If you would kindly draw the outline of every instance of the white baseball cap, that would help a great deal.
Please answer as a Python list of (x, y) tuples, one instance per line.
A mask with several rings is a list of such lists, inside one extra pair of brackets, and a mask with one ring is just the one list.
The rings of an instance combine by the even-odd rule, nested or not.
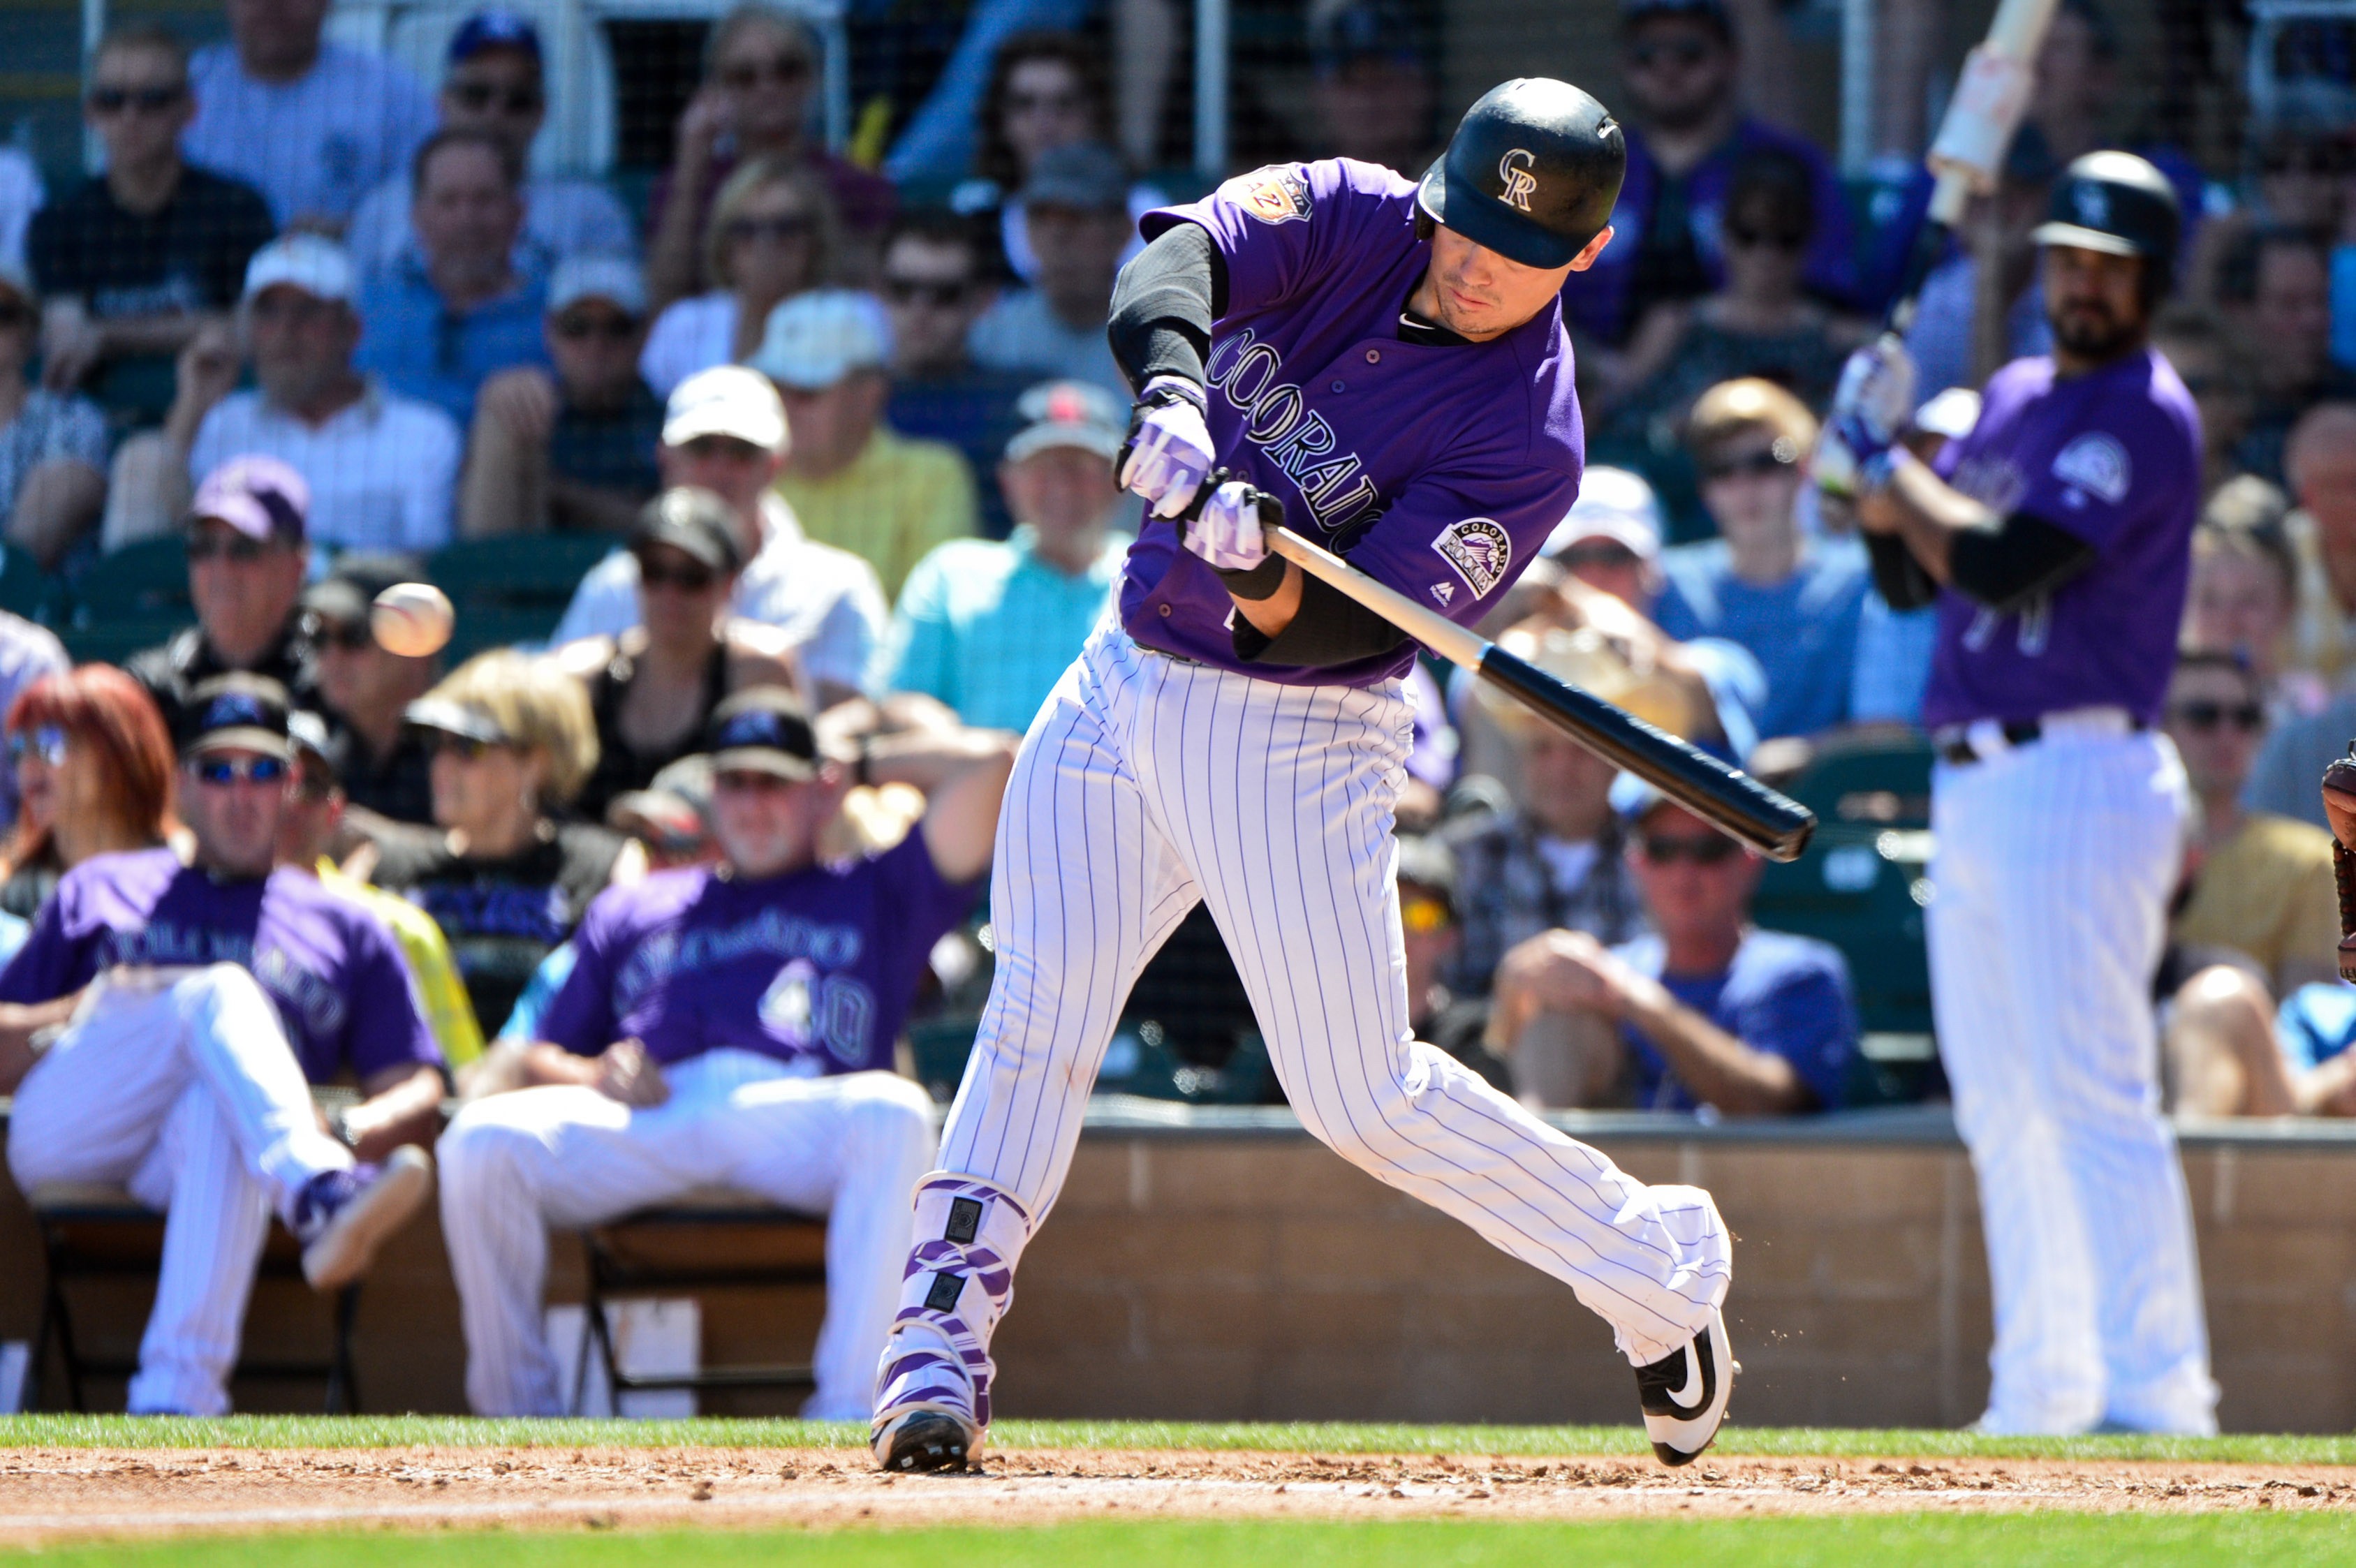
[(585, 299), (602, 299), (635, 319), (646, 315), (647, 294), (643, 274), (637, 263), (623, 256), (584, 255), (568, 258), (558, 265), (551, 278), (546, 312), (553, 316)]
[(350, 256), (342, 245), (316, 234), (298, 233), (280, 237), (255, 252), (249, 263), (244, 279), (243, 297), (250, 299), (273, 285), (289, 284), (317, 299), (350, 304), (357, 297), (356, 276)]
[(1055, 447), (1073, 447), (1091, 452), (1111, 462), (1125, 441), (1128, 408), (1100, 386), (1075, 380), (1056, 380), (1030, 388), (1019, 399), (1016, 410), (1025, 427), (1011, 440), (1003, 454), (1008, 462), (1019, 462), (1041, 451)]
[(700, 372), (680, 382), (669, 396), (661, 436), (665, 446), (680, 446), (703, 436), (727, 436), (783, 455), (790, 447), (785, 411), (776, 389), (763, 374), (743, 366), (719, 366)]
[(761, 344), (747, 364), (776, 382), (798, 390), (817, 391), (832, 386), (855, 370), (883, 367), (890, 358), (891, 333), (882, 304), (873, 296), (859, 291), (832, 289), (809, 292), (787, 299), (773, 308), (766, 321)]
[(1662, 522), (1658, 500), (1651, 485), (1634, 472), (1606, 465), (1585, 469), (1579, 494), (1568, 516), (1553, 529), (1540, 553), (1551, 557), (1583, 540), (1605, 538), (1621, 543), (1647, 563), (1659, 560), (1662, 546)]

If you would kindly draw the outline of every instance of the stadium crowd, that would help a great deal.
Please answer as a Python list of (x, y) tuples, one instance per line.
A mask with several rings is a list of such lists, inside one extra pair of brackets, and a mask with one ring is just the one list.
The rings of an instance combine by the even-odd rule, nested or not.
[[(0, 166), (0, 513), (10, 547), (71, 592), (125, 552), (181, 541), (193, 624), (123, 664), (74, 666), (50, 629), (0, 616), (9, 836), (0, 859), (0, 1089), (109, 963), (242, 963), (279, 1009), (304, 1078), (360, 1092), (320, 1141), (296, 1121), (301, 1085), (226, 1038), (258, 1001), (250, 984), (168, 982), (122, 1004), (174, 1014), (176, 1064), (119, 1104), (115, 1134), (67, 1150), (33, 1091), (16, 1100), (9, 1152), (21, 1180), (98, 1173), (169, 1202), (137, 1148), (140, 1126), (204, 1142), (209, 1171), (246, 1193), (188, 1269), (190, 1362), (146, 1366), (139, 1408), (217, 1409), (227, 1362), (220, 1289), (274, 1203), (329, 1281), (347, 1277), (407, 1196), (398, 1148), (433, 1141), (444, 1089), (466, 1103), (441, 1146), (471, 1345), (514, 1342), (468, 1385), (483, 1410), (552, 1407), (527, 1231), (583, 1215), (569, 1154), (616, 1137), (607, 1109), (751, 1093), (773, 1070), (701, 1060), (667, 1023), (610, 1005), (633, 933), (605, 893), (669, 873), (723, 891), (841, 866), (881, 868), (842, 899), (882, 958), (858, 1018), (809, 987), (764, 999), (822, 1050), (802, 1072), (891, 1073), (902, 1019), (977, 1013), (987, 828), (1011, 747), (1111, 601), (1136, 517), (1111, 477), (1131, 400), (1103, 331), (1116, 276), (1152, 207), (1155, 129), (1113, 95), (1101, 31), (1030, 25), (1078, 8), (990, 0), (879, 159), (851, 160), (810, 134), (819, 42), (787, 13), (750, 4), (720, 19), (643, 212), (599, 181), (530, 170), (551, 99), (541, 36), (522, 15), (482, 10), (450, 35), (439, 83), (324, 36), (324, 4), (227, 0), (228, 41), (195, 50), (160, 24), (124, 24), (90, 50), (82, 109), (104, 167), (51, 199)], [(2201, 406), (2207, 490), (2167, 725), (2199, 800), (2154, 987), (2172, 1104), (2208, 1115), (2356, 1114), (2356, 989), (2338, 980), (2339, 912), (2318, 777), (2356, 732), (2356, 141), (2349, 125), (2272, 129), (2238, 182), (2114, 115), (2120, 42), (2097, 0), (2063, 0), (2006, 168), (1930, 275), (1906, 343), (1922, 373), (1908, 447), (1925, 459), (1970, 431), (1989, 374), (2051, 343), (2029, 236), (2062, 167), (2094, 147), (2132, 145), (2177, 183), (2191, 230), (2154, 335)], [(1862, 231), (1826, 154), (1774, 113), (1772, 8), (1729, 0), (1622, 0), (1618, 91), (1631, 155), (1612, 244), (1567, 288), (1590, 461), (1580, 501), (1484, 629), (1547, 668), (1775, 781), (1861, 750), (1918, 753), (1933, 613), (1884, 601), (1852, 520), (1823, 504), (1805, 470), (1845, 357), (1873, 335), (1923, 210), (1920, 180)], [(1755, 923), (1759, 857), (1435, 667), (1419, 672), (1419, 737), (1399, 827), (1409, 988), (1419, 1029), (1532, 1104), (1770, 1115), (1837, 1109), (1866, 1082), (1849, 959), (1834, 941)], [(414, 657), (378, 640), (370, 603), (462, 541), (563, 534), (611, 539), (541, 646)], [(1436, 46), (1399, 0), (1318, 0), (1304, 25), (1322, 142), (1283, 155), (1358, 156), (1417, 176), (1440, 139)], [(646, 1160), (612, 1205), (658, 1189), (657, 1165), (819, 1206), (868, 1201), (872, 1187), (766, 1171), (744, 1131)], [(922, 1104), (879, 1088), (840, 1134), (903, 1188), (923, 1168)], [(814, 1410), (862, 1413), (873, 1302), (840, 1290)], [(297, 984), (338, 969), (362, 976), (334, 1007)], [(840, 1261), (845, 1281), (898, 1268), (898, 1247)], [(262, 961), (269, 939), (319, 955), (299, 976)]]

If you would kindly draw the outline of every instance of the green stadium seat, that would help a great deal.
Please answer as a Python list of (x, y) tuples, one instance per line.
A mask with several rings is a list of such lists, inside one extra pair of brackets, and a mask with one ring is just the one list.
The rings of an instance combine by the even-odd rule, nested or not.
[(59, 617), (64, 603), (64, 588), (60, 580), (43, 571), (31, 555), (11, 543), (0, 548), (0, 610), (45, 624)]
[(451, 598), (457, 617), (448, 658), (454, 662), (487, 648), (521, 642), (544, 643), (553, 633), (583, 575), (618, 545), (616, 539), (603, 536), (558, 534), (503, 537), (452, 544), (432, 557), (426, 568), (431, 580)]
[(102, 556), (81, 575), (71, 623), (77, 627), (100, 627), (121, 622), (171, 617), (182, 623), (194, 619), (188, 593), (187, 550), (183, 540), (177, 534), (140, 541)]

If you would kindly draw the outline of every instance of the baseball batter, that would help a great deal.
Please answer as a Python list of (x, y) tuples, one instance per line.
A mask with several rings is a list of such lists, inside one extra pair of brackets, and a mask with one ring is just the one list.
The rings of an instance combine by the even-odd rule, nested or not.
[(1582, 468), (1582, 438), (1558, 290), (1601, 251), (1625, 159), (1621, 129), (1590, 96), (1561, 81), (1520, 79), (1483, 97), (1419, 186), (1352, 161), (1269, 166), (1141, 221), (1149, 243), (1118, 286), (1109, 336), (1139, 397), (1119, 476), (1149, 505), (1118, 604), (1050, 696), (1022, 746), (999, 825), (991, 891), (996, 982), (934, 1172), (916, 1188), (914, 1245), (876, 1387), (873, 1451), (886, 1469), (961, 1468), (980, 1447), (990, 1421), (991, 1333), (1008, 1307), (1016, 1264), (1063, 1183), (1108, 1037), (1139, 970), (1198, 900), (1207, 904), (1237, 963), (1283, 1086), (1307, 1129), (1350, 1160), (1572, 1286), (1637, 1368), (1644, 1419), (1661, 1458), (1680, 1464), (1706, 1447), (1721, 1419), (1733, 1371), (1719, 1309), (1730, 1275), (1730, 1241), (1708, 1193), (1687, 1187), (1646, 1188), (1411, 1035), (1391, 828), (1414, 717), (1403, 681), (1415, 652), (1399, 633), (1265, 551), (1258, 490), (1275, 497), (1287, 521), (1391, 586), (1468, 624), (1496, 603), (1570, 507)]
[(1942, 454), (1937, 474), (1889, 444), (1911, 390), (1902, 350), (1860, 350), (1837, 394), (1819, 468), (1856, 472), (1878, 576), (1893, 606), (1937, 601), (1937, 639), (1923, 716), (1942, 756), (1933, 777), (1934, 862), (1928, 930), (1939, 1043), (1979, 1183), (1995, 1305), (1993, 1385), (1982, 1427), (2002, 1433), (2076, 1433), (2104, 1424), (2138, 1430), (2213, 1433), (2213, 1403), (2189, 1203), (2171, 1134), (2158, 1109), (2156, 1031), (2148, 995), (2180, 847), (2186, 786), (2172, 748), (2155, 730), (2173, 664), (2198, 503), (2201, 447), (2197, 411), (2180, 379), (2147, 343), (2151, 313), (2171, 275), (2180, 219), (2167, 180), (2139, 157), (2104, 151), (2070, 165), (2036, 237), (2054, 354), (2008, 364), (1989, 380), (1976, 427)]

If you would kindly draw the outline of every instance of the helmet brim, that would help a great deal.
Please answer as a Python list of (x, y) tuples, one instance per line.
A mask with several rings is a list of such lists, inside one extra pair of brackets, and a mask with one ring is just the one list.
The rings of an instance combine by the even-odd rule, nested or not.
[(1569, 265), (1585, 244), (1546, 229), (1531, 219), (1516, 214), (1498, 198), (1447, 176), (1444, 157), (1430, 168), (1418, 186), (1418, 206), (1430, 219), (1479, 245), (1524, 266), (1550, 271)]
[(2149, 248), (2127, 237), (2069, 223), (2054, 221), (2041, 224), (2032, 231), (2031, 239), (2038, 246), (2072, 248), (2121, 256), (2145, 256), (2151, 253)]

